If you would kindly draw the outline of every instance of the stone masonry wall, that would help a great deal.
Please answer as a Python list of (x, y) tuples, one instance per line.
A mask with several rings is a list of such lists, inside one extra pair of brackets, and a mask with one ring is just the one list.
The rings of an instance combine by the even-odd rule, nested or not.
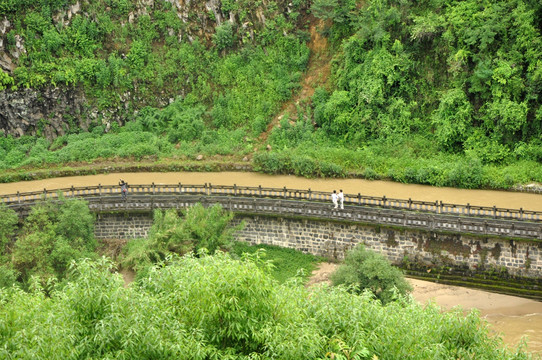
[(148, 236), (148, 231), (152, 224), (152, 214), (148, 213), (103, 213), (97, 215), (94, 232), (97, 239), (125, 239), (144, 238)]
[[(506, 268), (511, 275), (534, 278), (542, 278), (542, 242), (532, 241), (519, 241), (502, 238), (486, 238), (454, 234), (448, 234), (337, 222), (260, 216), (236, 216), (234, 223), (245, 222), (245, 228), (237, 233), (237, 239), (252, 244), (267, 244), (296, 249), (304, 252), (337, 260), (343, 259), (345, 252), (359, 243), (364, 243), (367, 248), (382, 254), (394, 263), (399, 263), (405, 259), (412, 263), (427, 265), (458, 267), (466, 266), (474, 270), (482, 268)], [(109, 213), (98, 215), (95, 230), (96, 237), (103, 239), (126, 239), (146, 237), (153, 220), (150, 213)]]
[(245, 228), (237, 234), (237, 239), (254, 244), (268, 244), (291, 248), (332, 259), (343, 259), (345, 252), (359, 243), (365, 244), (366, 248), (380, 253), (394, 263), (399, 263), (406, 259), (412, 263), (427, 265), (441, 265), (453, 267), (466, 266), (473, 270), (484, 268), (506, 268), (511, 275), (534, 278), (542, 276), (542, 243), (535, 241), (518, 241), (501, 238), (485, 238), (454, 234), (443, 234), (431, 232), (380, 227), (325, 221), (263, 217), (243, 217)]

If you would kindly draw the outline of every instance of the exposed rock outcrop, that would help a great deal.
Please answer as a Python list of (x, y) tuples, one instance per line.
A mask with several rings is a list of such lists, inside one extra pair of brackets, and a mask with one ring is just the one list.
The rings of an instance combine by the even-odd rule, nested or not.
[[(83, 90), (70, 88), (57, 88), (52, 86), (44, 89), (20, 89), (28, 84), (18, 84), (15, 78), (15, 84), (19, 90), (0, 90), (0, 135), (9, 134), (14, 136), (31, 135), (40, 135), (50, 138), (65, 134), (72, 128), (88, 129), (90, 123), (99, 123), (105, 125), (107, 130), (112, 122), (123, 123), (135, 113), (135, 107), (145, 106), (146, 100), (141, 98), (136, 83), (131, 93), (119, 94), (119, 101), (112, 104), (110, 109), (100, 111), (90, 105)], [(213, 36), (218, 26), (228, 21), (239, 31), (238, 42), (252, 41), (257, 33), (265, 26), (266, 19), (280, 13), (287, 14), (291, 12), (291, 3), (287, 0), (279, 0), (270, 4), (265, 1), (261, 2), (247, 3), (242, 9), (235, 6), (224, 7), (221, 0), (165, 0), (171, 4), (178, 17), (185, 24), (178, 29), (166, 29), (170, 36), (176, 35), (180, 42), (198, 39), (209, 46), (213, 46)], [(23, 37), (14, 33), (15, 29), (13, 21), (5, 16), (0, 19), (0, 70), (13, 77), (20, 60), (27, 51)], [(83, 0), (63, 7), (52, 16), (53, 23), (59, 28), (67, 28), (76, 16), (87, 16), (89, 1)], [(135, 22), (139, 17), (148, 15), (157, 5), (156, 0), (136, 0), (129, 14), (119, 21), (124, 25)], [(163, 91), (151, 101), (153, 106), (166, 106), (172, 96), (183, 95), (186, 89), (179, 88), (172, 92)], [(123, 56), (127, 49), (113, 49)], [(112, 50), (104, 46), (105, 51)]]
[(58, 88), (50, 88), (39, 91), (28, 89), (16, 91), (0, 91), (0, 133), (16, 136), (29, 135), (40, 135), (50, 138), (65, 134), (71, 126), (77, 126), (86, 129), (91, 119), (87, 114), (84, 94), (75, 90), (62, 90)]

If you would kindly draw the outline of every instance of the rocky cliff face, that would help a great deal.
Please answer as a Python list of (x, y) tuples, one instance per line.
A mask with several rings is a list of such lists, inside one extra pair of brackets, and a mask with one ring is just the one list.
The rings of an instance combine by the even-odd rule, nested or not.
[[(0, 134), (16, 136), (29, 135), (41, 135), (50, 138), (65, 134), (72, 127), (88, 128), (89, 123), (96, 122), (107, 126), (113, 121), (123, 123), (134, 114), (134, 98), (137, 94), (118, 94), (124, 105), (121, 109), (111, 109), (105, 112), (89, 105), (83, 91), (70, 88), (58, 88), (51, 87), (43, 89), (29, 89), (12, 91), (8, 89), (0, 91)], [(225, 9), (220, 0), (197, 1), (193, 0), (166, 0), (176, 9), (177, 15), (184, 25), (180, 30), (169, 30), (170, 35), (176, 35), (179, 42), (200, 39), (205, 43), (210, 44), (216, 27), (228, 21), (238, 28), (245, 38), (253, 39), (255, 32), (264, 26), (267, 18), (279, 13), (291, 13), (293, 4), (284, 0), (271, 1), (244, 1), (246, 6), (238, 9)], [(0, 70), (12, 76), (20, 58), (27, 52), (23, 38), (10, 31), (14, 29), (13, 23), (5, 17), (0, 20)], [(67, 27), (76, 14), (84, 14), (90, 0), (83, 0), (67, 7), (53, 16), (53, 22), (60, 27)], [(134, 0), (135, 8), (121, 23), (129, 23), (135, 21), (138, 17), (149, 14), (155, 6), (155, 0)], [(165, 93), (162, 99), (154, 99), (163, 106), (172, 100)], [(8, 36), (11, 36), (10, 46), (6, 46)]]
[(24, 135), (40, 135), (51, 138), (65, 134), (71, 127), (76, 126), (87, 129), (89, 118), (85, 104), (85, 97), (83, 93), (75, 90), (64, 90), (57, 88), (49, 88), (38, 91), (28, 89), (14, 92), (8, 91), (0, 92), (0, 132), (17, 137)]

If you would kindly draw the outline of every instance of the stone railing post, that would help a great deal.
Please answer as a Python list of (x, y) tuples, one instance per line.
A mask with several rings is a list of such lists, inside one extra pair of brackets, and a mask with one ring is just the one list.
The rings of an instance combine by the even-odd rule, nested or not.
[(233, 187), (234, 189), (234, 196), (238, 195), (237, 194), (237, 187), (235, 183)]
[(17, 200), (20, 205), (21, 200), (20, 199), (20, 193), (21, 192), (17, 191)]
[(361, 195), (359, 192), (357, 198), (358, 196), (358, 204), (361, 205)]
[(493, 218), (496, 218), (497, 216), (496, 212), (497, 214), (497, 212), (495, 204), (493, 207)]
[(283, 197), (286, 198), (287, 196), (287, 189), (285, 186), (283, 189)]
[(71, 197), (74, 197), (74, 187), (72, 184), (71, 189)]
[(520, 208), (519, 212), (520, 216), (520, 219), (524, 219), (524, 213), (523, 208)]
[(311, 188), (309, 188), (308, 191), (308, 199), (311, 200), (312, 200), (312, 195)]
[(387, 200), (385, 194), (382, 198), (382, 204), (385, 208), (386, 206), (386, 202)]
[(155, 195), (155, 184), (156, 183), (152, 182), (152, 195)]
[(262, 197), (262, 187), (260, 184), (258, 187), (259, 191), (258, 189), (259, 193), (259, 197)]
[(182, 185), (180, 181), (178, 184), (179, 190), (179, 194), (183, 193), (182, 192)]
[(470, 203), (467, 203), (466, 207), (467, 209), (467, 215), (470, 215)]
[(412, 200), (410, 197), (408, 200), (408, 209), (411, 210), (412, 208)]

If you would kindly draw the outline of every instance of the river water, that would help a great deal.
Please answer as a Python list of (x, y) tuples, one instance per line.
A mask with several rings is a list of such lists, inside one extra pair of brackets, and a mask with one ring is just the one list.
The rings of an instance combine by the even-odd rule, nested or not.
[[(184, 184), (202, 184), (254, 186), (300, 189), (309, 189), (321, 191), (343, 190), (345, 193), (401, 199), (408, 199), (428, 201), (442, 201), (446, 203), (465, 204), (529, 210), (542, 211), (542, 195), (537, 194), (483, 190), (469, 190), (397, 183), (384, 181), (374, 181), (359, 179), (309, 179), (292, 176), (280, 176), (241, 172), (171, 172), (167, 173), (117, 173), (97, 175), (68, 177), (0, 184), (0, 194), (8, 194), (27, 191), (40, 191), (46, 189), (66, 188), (71, 186), (110, 185), (117, 184), (121, 178), (130, 184), (176, 184), (180, 182)], [(528, 350), (542, 355), (542, 303), (517, 297), (501, 295), (470, 289), (413, 280), (415, 299), (423, 303), (429, 300), (434, 301), (445, 310), (457, 305), (465, 309), (478, 309), (480, 313), (491, 325), (494, 332), (502, 334), (506, 344), (513, 346), (517, 344), (523, 336), (528, 336)]]

